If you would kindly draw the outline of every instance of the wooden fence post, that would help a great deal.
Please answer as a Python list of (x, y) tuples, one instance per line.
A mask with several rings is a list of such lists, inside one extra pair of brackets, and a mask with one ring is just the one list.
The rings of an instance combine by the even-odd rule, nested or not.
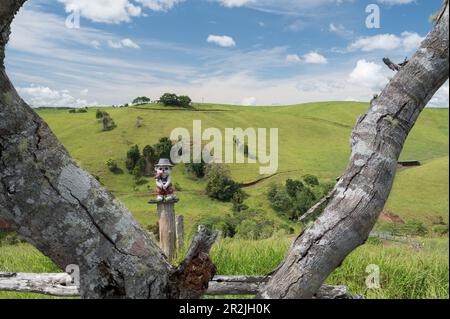
[(176, 256), (176, 232), (175, 209), (175, 202), (161, 202), (157, 204), (157, 209), (160, 220), (159, 221), (160, 243), (160, 247), (166, 255), (169, 261), (172, 261)]
[(177, 217), (176, 215), (176, 234), (178, 251), (182, 251), (184, 248), (184, 218), (182, 215), (178, 215)]

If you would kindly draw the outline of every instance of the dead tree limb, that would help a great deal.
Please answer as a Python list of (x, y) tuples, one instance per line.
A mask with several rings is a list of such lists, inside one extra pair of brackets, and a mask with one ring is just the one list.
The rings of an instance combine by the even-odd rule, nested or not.
[(352, 152), (349, 165), (335, 188), (336, 193), (323, 213), (310, 228), (306, 229), (294, 242), (287, 256), (268, 282), (261, 290), (258, 296), (262, 298), (312, 298), (326, 279), (343, 261), (352, 251), (366, 241), (382, 210), (390, 192), (396, 171), (398, 159), (406, 139), (421, 112), (436, 92), (448, 80), (449, 64), (449, 8), (446, 0), (434, 29), (427, 37), (407, 65), (400, 69), (379, 96), (371, 102), (369, 111), (359, 119), (351, 137)]
[[(7, 291), (33, 293), (64, 297), (76, 297), (80, 296), (79, 290), (77, 286), (73, 284), (71, 276), (65, 273), (52, 274), (14, 273), (0, 273), (0, 291)], [(206, 292), (207, 295), (217, 296), (236, 295), (256, 295), (261, 284), (268, 279), (267, 277), (249, 276), (214, 276), (209, 283), (209, 287)], [(346, 286), (337, 286), (323, 285), (314, 298), (321, 299), (352, 299), (356, 297), (350, 295)]]
[(184, 259), (171, 276), (172, 284), (172, 291), (175, 292), (177, 298), (186, 299), (198, 299), (207, 291), (209, 282), (210, 282), (216, 273), (216, 268), (208, 254), (217, 237), (218, 233), (207, 228), (201, 225), (198, 230), (198, 232), (191, 245)]
[(398, 72), (396, 71), (400, 71), (401, 68), (407, 65), (409, 61), (405, 58), (404, 62), (397, 64), (393, 62), (388, 58), (383, 58), (383, 62), (393, 71)]

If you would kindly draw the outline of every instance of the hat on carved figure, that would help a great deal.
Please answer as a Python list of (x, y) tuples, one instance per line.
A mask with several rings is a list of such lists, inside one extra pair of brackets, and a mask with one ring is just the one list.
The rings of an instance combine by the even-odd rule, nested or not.
[(173, 166), (170, 161), (171, 160), (163, 158), (161, 159), (160, 159), (158, 163), (154, 166), (156, 167), (160, 167), (167, 166), (173, 167)]

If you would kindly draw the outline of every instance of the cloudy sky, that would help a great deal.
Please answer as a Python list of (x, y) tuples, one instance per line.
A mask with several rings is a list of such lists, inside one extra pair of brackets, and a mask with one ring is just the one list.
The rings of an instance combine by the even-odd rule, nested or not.
[[(165, 91), (189, 95), (197, 102), (209, 102), (245, 105), (274, 105), (333, 100), (367, 101), (385, 85), (393, 73), (382, 64), (382, 58), (386, 56), (399, 62), (412, 54), (432, 27), (428, 17), (440, 8), (442, 0), (162, 0), (29, 0), (13, 23), (12, 37), (7, 49), (7, 71), (22, 96), (33, 106), (72, 106), (121, 104), (143, 95), (156, 99)], [(366, 6), (374, 4), (380, 8), (381, 28), (366, 28)], [(430, 104), (436, 108), (448, 105), (448, 82), (438, 93)]]

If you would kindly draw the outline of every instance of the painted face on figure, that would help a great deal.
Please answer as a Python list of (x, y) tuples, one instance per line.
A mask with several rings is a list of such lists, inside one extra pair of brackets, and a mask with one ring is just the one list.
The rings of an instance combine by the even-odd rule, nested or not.
[(157, 176), (167, 177), (168, 176), (171, 174), (171, 167), (167, 166), (159, 166), (156, 168), (156, 172)]

